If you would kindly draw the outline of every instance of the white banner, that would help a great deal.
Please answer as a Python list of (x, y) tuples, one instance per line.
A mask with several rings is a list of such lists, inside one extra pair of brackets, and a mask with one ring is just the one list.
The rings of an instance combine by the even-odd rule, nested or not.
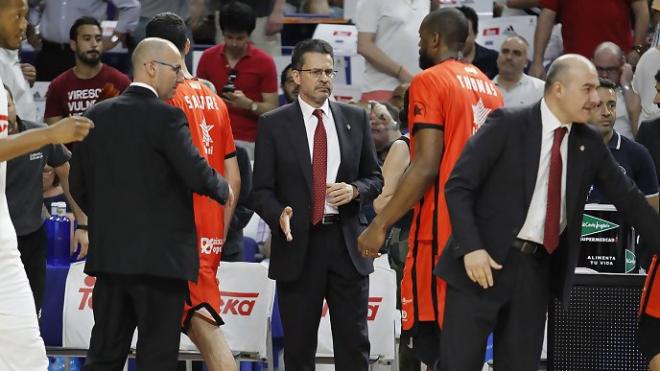
[(71, 263), (65, 285), (63, 312), (62, 346), (66, 347), (88, 349), (90, 337), (94, 321), (92, 309), (92, 292), (96, 279), (95, 277), (89, 276), (84, 273), (85, 261)]
[[(369, 338), (370, 342), (370, 357), (394, 361), (395, 343), (396, 281), (395, 271), (381, 265), (375, 265), (375, 270), (369, 277), (368, 325)], [(329, 311), (327, 303), (324, 302), (318, 336), (317, 357), (332, 357), (334, 353)]]
[(528, 59), (533, 59), (533, 39), (537, 20), (535, 16), (514, 16), (510, 17), (504, 17), (479, 20), (479, 34), (477, 35), (476, 42), (485, 47), (495, 50), (499, 52), (501, 45), (506, 38), (511, 35), (516, 34), (525, 38), (529, 42), (528, 53)]
[[(222, 328), (232, 351), (257, 354), (262, 358), (267, 358), (267, 334), (274, 301), (275, 282), (267, 278), (267, 268), (257, 263), (232, 263), (222, 262), (218, 275), (221, 287), (221, 302), (220, 315), (226, 323)], [(67, 347), (87, 349), (94, 321), (92, 309), (92, 292), (96, 279), (83, 273), (85, 261), (71, 264), (66, 282), (63, 315), (63, 346)], [(181, 334), (181, 350), (197, 350), (194, 345), (186, 335)], [(138, 335), (134, 335), (131, 347), (135, 348)]]

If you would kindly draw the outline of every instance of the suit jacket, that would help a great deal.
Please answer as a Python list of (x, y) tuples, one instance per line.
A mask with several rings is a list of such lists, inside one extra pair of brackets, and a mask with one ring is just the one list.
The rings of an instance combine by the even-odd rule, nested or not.
[(182, 111), (163, 102), (147, 89), (139, 86), (130, 86), (121, 96), (98, 103), (84, 114), (93, 121), (95, 126), (86, 139), (74, 147), (71, 162), (70, 185), (72, 195), (88, 216), (90, 245), (85, 271), (91, 275), (106, 273), (161, 276), (196, 281), (199, 262), (192, 203), (192, 192), (204, 194), (224, 204), (228, 196), (228, 184), (208, 164), (193, 145), (185, 115)]
[[(542, 123), (540, 102), (530, 106), (495, 111), (477, 133), (468, 142), (447, 183), (445, 192), (452, 225), (452, 235), (435, 271), (450, 284), (464, 289), (477, 291), (482, 289), (467, 277), (462, 258), (466, 254), (478, 249), (486, 249), (493, 259), (507, 268), (507, 257), (512, 245), (525, 221), (535, 186), (539, 163)], [(640, 234), (653, 242), (653, 246), (660, 246), (660, 218), (631, 180), (621, 172), (599, 133), (583, 124), (573, 124), (568, 138), (566, 186), (565, 196), (567, 225), (561, 235), (559, 248), (551, 255), (550, 281), (552, 294), (567, 303), (580, 248), (581, 223), (588, 190), (591, 184), (596, 184)], [(497, 285), (498, 271), (494, 271), (494, 280)]]
[[(256, 143), (252, 195), (251, 200), (254, 210), (265, 220), (272, 230), (271, 259), (269, 274), (271, 278), (284, 281), (294, 281), (300, 274), (307, 252), (311, 222), (312, 163), (300, 104), (296, 101), (261, 116)], [(340, 207), (339, 211), (344, 239), (353, 263), (360, 274), (367, 275), (373, 271), (373, 260), (363, 258), (357, 248), (357, 238), (362, 226), (367, 226), (367, 220), (360, 212), (360, 203), (370, 202), (380, 193), (383, 183), (381, 171), (377, 161), (367, 113), (361, 108), (331, 101), (329, 105), (334, 119), (340, 145), (341, 159), (336, 181), (354, 184), (359, 189), (359, 198)], [(291, 225), (293, 241), (287, 242), (279, 225), (279, 218), (285, 206), (291, 206), (293, 210)]]
[(655, 163), (656, 173), (660, 180), (660, 118), (656, 118), (656, 119), (643, 122), (640, 126), (637, 134), (636, 141), (646, 147), (651, 155)]

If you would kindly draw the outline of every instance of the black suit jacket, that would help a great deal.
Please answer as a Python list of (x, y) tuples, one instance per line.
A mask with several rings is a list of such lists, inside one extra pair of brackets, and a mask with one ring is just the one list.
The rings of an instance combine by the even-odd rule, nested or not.
[[(539, 162), (542, 126), (540, 102), (530, 106), (514, 109), (503, 109), (494, 112), (478, 132), (469, 140), (446, 185), (446, 196), (452, 227), (452, 234), (435, 271), (450, 284), (464, 289), (477, 291), (482, 289), (467, 277), (462, 258), (465, 254), (478, 249), (486, 249), (493, 259), (506, 267), (508, 253), (526, 218), (535, 186)], [(560, 246), (551, 257), (550, 281), (552, 293), (567, 303), (578, 258), (582, 217), (588, 190), (591, 184), (596, 184), (624, 215), (627, 221), (656, 246), (660, 246), (660, 218), (631, 180), (622, 173), (598, 133), (584, 124), (573, 124), (568, 138), (566, 190), (567, 225), (560, 238)], [(496, 285), (498, 273), (494, 271)]]
[[(297, 101), (260, 116), (256, 145), (252, 195), (251, 200), (254, 210), (265, 220), (272, 230), (271, 261), (269, 271), (270, 278), (283, 281), (294, 281), (300, 274), (308, 247), (311, 213), (312, 165), (304, 122), (300, 106)], [(351, 258), (359, 273), (367, 275), (373, 271), (373, 261), (362, 257), (357, 248), (357, 237), (361, 230), (360, 225), (367, 226), (366, 218), (360, 214), (360, 203), (369, 203), (382, 191), (383, 179), (377, 161), (368, 118), (364, 110), (356, 106), (330, 102), (330, 107), (335, 122), (341, 153), (341, 161), (336, 181), (355, 185), (359, 191), (359, 199), (339, 207), (343, 236)], [(287, 242), (279, 225), (279, 218), (285, 206), (291, 206), (293, 210), (291, 225), (293, 241)]]
[(70, 182), (71, 194), (88, 216), (90, 245), (85, 271), (91, 275), (106, 273), (161, 276), (196, 281), (199, 263), (192, 203), (192, 191), (204, 194), (224, 204), (228, 196), (228, 184), (208, 164), (192, 143), (187, 121), (183, 112), (164, 103), (146, 88), (131, 85), (121, 96), (98, 103), (85, 113), (96, 125), (87, 138), (74, 146), (71, 162)]

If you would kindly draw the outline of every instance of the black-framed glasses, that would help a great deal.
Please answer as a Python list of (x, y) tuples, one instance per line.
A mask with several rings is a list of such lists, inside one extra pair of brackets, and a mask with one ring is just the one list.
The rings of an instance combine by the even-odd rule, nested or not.
[(309, 72), (315, 79), (319, 79), (324, 75), (328, 77), (329, 79), (333, 79), (337, 74), (339, 72), (332, 69), (296, 69), (300, 72)]
[(178, 75), (182, 70), (182, 66), (177, 64), (172, 64), (165, 62), (157, 60), (152, 60), (151, 62), (169, 67), (174, 73)]

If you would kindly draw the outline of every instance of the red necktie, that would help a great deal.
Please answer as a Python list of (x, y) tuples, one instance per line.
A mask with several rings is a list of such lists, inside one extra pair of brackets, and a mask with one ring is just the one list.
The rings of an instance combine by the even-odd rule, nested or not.
[(555, 128), (553, 143), (551, 150), (550, 164), (548, 182), (548, 189), (546, 211), (546, 216), (544, 230), (544, 237), (543, 244), (548, 253), (552, 254), (558, 246), (559, 242), (560, 211), (561, 203), (562, 160), (560, 150), (561, 143), (567, 131), (566, 127)]
[(316, 127), (314, 135), (312, 169), (312, 208), (311, 221), (313, 225), (317, 224), (323, 219), (324, 212), (326, 193), (327, 154), (327, 140), (326, 133), (323, 122), (323, 111), (320, 109), (315, 109), (313, 115), (317, 117), (318, 121)]

